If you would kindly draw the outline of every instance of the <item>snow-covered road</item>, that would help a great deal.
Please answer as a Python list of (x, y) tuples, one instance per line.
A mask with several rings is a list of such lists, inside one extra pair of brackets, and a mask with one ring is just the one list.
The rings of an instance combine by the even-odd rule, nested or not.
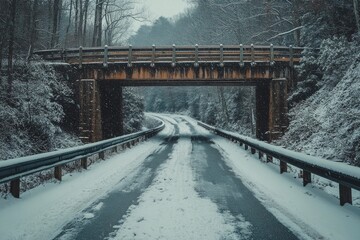
[(0, 239), (58, 239), (62, 240), (73, 239), (200, 239), (355, 239), (360, 235), (360, 210), (352, 206), (339, 207), (336, 199), (310, 186), (303, 188), (300, 182), (289, 175), (280, 175), (276, 169), (255, 159), (248, 153), (235, 144), (212, 134), (197, 125), (195, 121), (189, 117), (173, 115), (159, 115), (166, 123), (166, 127), (160, 134), (148, 141), (92, 166), (88, 171), (64, 176), (63, 183), (49, 183), (24, 193), (19, 200), (11, 198), (0, 200)]

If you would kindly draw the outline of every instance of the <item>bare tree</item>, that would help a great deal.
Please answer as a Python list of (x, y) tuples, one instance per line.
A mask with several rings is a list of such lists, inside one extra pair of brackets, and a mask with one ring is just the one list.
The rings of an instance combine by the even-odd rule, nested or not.
[(94, 27), (93, 38), (92, 42), (92, 46), (101, 46), (102, 40), (102, 27), (103, 11), (103, 7), (105, 0), (96, 0), (95, 10)]
[(136, 20), (143, 21), (143, 17), (141, 15), (143, 11), (136, 11), (135, 6), (135, 2), (128, 0), (106, 0), (104, 7), (104, 15), (105, 21), (104, 32), (105, 44), (110, 45), (114, 44), (114, 41), (120, 42), (124, 38), (128, 32), (131, 24), (129, 20)]
[(357, 27), (358, 32), (360, 32), (360, 17), (359, 10), (360, 12), (359, 5), (359, 1), (357, 0), (353, 0), (354, 10), (355, 19)]
[[(2, 68), (3, 52), (6, 44), (8, 24), (9, 22), (9, 14), (5, 11), (9, 8), (8, 1), (6, 0), (0, 0), (0, 5), (2, 6), (0, 9), (0, 71)], [(1, 85), (1, 81), (0, 83)]]
[(16, 22), (15, 23), (16, 18), (16, 14), (17, 0), (10, 0), (10, 15), (8, 25), (9, 25), (9, 29), (8, 50), (8, 78), (7, 95), (7, 99), (10, 104), (11, 102), (12, 97), (13, 79), (13, 71), (14, 71), (13, 67), (14, 47), (15, 32)]
[(57, 46), (59, 41), (59, 25), (61, 13), (62, 7), (62, 0), (54, 0), (53, 7), (53, 19), (52, 24), (53, 24), (52, 28), (51, 43), (52, 44), (50, 44), (53, 48)]
[(87, 32), (87, 23), (89, 8), (89, 0), (85, 0), (84, 6), (83, 11), (84, 9), (84, 19), (83, 32), (82, 34), (83, 40), (81, 44), (84, 45), (85, 45)]
[(32, 4), (31, 16), (30, 33), (29, 54), (28, 58), (29, 57), (32, 55), (36, 39), (36, 35), (37, 31), (36, 29), (37, 23), (37, 10), (39, 1), (38, 0), (34, 0)]

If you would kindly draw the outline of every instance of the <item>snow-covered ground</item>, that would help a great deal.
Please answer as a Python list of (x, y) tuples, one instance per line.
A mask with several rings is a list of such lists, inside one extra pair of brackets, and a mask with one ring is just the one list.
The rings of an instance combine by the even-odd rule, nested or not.
[[(178, 135), (178, 140), (174, 145), (167, 160), (162, 163), (156, 171), (155, 178), (139, 197), (138, 201), (129, 208), (126, 215), (118, 217), (119, 221), (109, 239), (244, 239), (251, 238), (251, 224), (244, 219), (240, 220), (243, 236), (236, 232), (238, 220), (228, 212), (219, 210), (219, 205), (208, 198), (200, 196), (196, 189), (197, 180), (191, 163), (195, 156), (204, 156), (204, 154), (193, 154), (192, 134), (210, 136), (215, 144), (211, 144), (222, 154), (224, 160), (234, 173), (254, 194), (275, 217), (301, 239), (357, 239), (360, 234), (360, 211), (358, 207), (347, 205), (340, 208), (338, 199), (312, 186), (302, 187), (301, 182), (290, 174), (280, 174), (276, 166), (263, 163), (234, 143), (212, 134), (197, 125), (196, 121), (188, 117), (171, 115), (160, 115), (166, 122), (166, 127), (160, 134), (162, 138), (156, 137), (135, 147), (94, 165), (87, 171), (65, 175), (61, 183), (48, 183), (21, 194), (21, 199), (0, 199), (0, 239), (52, 239), (60, 233), (66, 224), (76, 218), (93, 219), (95, 211), (101, 211), (103, 203), (93, 204), (114, 189), (130, 184), (127, 176), (134, 174), (148, 156), (163, 149), (162, 142), (165, 137)], [(85, 211), (90, 208), (93, 212)]]
[[(237, 175), (253, 192), (262, 202), (268, 210), (274, 214), (281, 222), (293, 231), (298, 233), (305, 239), (358, 239), (360, 235), (360, 209), (354, 206), (348, 205), (341, 207), (337, 198), (309, 185), (303, 187), (301, 182), (293, 177), (291, 174), (284, 174), (280, 175), (278, 167), (270, 164), (266, 164), (260, 161), (249, 152), (235, 144), (221, 137), (214, 136), (213, 140), (226, 159), (227, 163)], [(206, 135), (207, 130), (197, 127), (197, 131)], [(195, 125), (197, 122), (190, 118), (186, 119)]]
[[(26, 192), (22, 194), (20, 199), (15, 199), (11, 197), (7, 199), (0, 199), (0, 240), (6, 240), (25, 239), (44, 240), (51, 239), (58, 235), (66, 224), (79, 215), (83, 210), (87, 208), (95, 201), (110, 192), (116, 185), (120, 184), (122, 179), (133, 172), (139, 167), (146, 157), (158, 148), (162, 141), (156, 137), (148, 141), (140, 144), (134, 148), (126, 150), (118, 155), (111, 157), (105, 161), (90, 166), (89, 170), (79, 173), (75, 173), (63, 176), (63, 181), (60, 183), (48, 183)], [(174, 130), (171, 125), (167, 125), (165, 129), (161, 132), (161, 135), (168, 136), (172, 134)]]

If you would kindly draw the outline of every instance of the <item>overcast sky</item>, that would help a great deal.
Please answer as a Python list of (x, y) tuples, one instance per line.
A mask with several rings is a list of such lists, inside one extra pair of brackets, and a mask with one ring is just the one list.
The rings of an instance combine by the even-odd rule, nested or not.
[[(162, 16), (169, 18), (174, 16), (182, 12), (188, 7), (189, 7), (189, 3), (185, 0), (138, 0), (140, 7), (144, 7), (151, 20), (153, 21)], [(136, 31), (142, 23), (135, 23), (134, 26), (134, 31)]]

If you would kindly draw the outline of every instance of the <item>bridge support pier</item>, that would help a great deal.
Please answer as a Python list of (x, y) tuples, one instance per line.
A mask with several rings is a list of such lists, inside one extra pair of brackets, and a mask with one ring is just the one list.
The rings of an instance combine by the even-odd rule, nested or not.
[(270, 142), (279, 138), (283, 135), (288, 126), (288, 115), (287, 117), (288, 109), (287, 105), (288, 87), (288, 82), (286, 78), (281, 78), (277, 79), (273, 79), (265, 83), (257, 84), (256, 89), (256, 100), (257, 116), (256, 129), (257, 127), (256, 136), (258, 139)]
[(122, 91), (122, 87), (118, 81), (107, 81), (91, 79), (82, 79), (79, 83), (79, 89), (80, 123), (79, 122), (80, 138), (86, 143), (95, 142), (123, 135), (123, 115), (122, 106), (123, 100)]
[(99, 83), (94, 79), (81, 79), (79, 82), (79, 104), (80, 108), (79, 115), (80, 113), (79, 123), (80, 139), (85, 143), (89, 143), (98, 141), (103, 139), (102, 138), (101, 110), (100, 104)]

